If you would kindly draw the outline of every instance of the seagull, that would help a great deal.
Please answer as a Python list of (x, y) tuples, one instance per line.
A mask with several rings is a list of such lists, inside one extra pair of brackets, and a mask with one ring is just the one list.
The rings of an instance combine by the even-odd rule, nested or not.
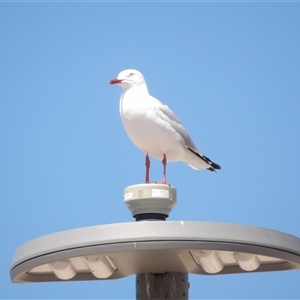
[(187, 132), (185, 128), (177, 116), (168, 106), (149, 94), (146, 82), (142, 74), (138, 71), (134, 69), (128, 69), (119, 73), (117, 78), (110, 80), (109, 84), (122, 86), (123, 93), (121, 94), (119, 108), (121, 118), (128, 136), (136, 146), (142, 150), (145, 156), (146, 174), (145, 182), (150, 183), (149, 173), (150, 167), (150, 163), (149, 154), (163, 163), (163, 178), (162, 183), (167, 185), (166, 172), (167, 162), (180, 161), (185, 163), (195, 170), (206, 169), (210, 171), (214, 171), (222, 168), (202, 154), (198, 149)]

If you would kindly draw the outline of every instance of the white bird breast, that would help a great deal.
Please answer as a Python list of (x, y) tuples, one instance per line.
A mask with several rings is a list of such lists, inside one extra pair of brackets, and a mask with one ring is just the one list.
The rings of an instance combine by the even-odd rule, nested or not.
[(181, 135), (176, 132), (168, 122), (161, 117), (162, 112), (158, 109), (159, 103), (155, 98), (151, 101), (143, 101), (139, 99), (135, 101), (134, 97), (126, 97), (125, 100), (122, 94), (120, 101), (120, 113), (126, 132), (133, 143), (143, 151), (145, 155), (148, 154), (162, 161), (164, 153), (167, 155), (167, 161), (179, 161), (184, 158), (186, 149), (183, 147), (184, 141)]

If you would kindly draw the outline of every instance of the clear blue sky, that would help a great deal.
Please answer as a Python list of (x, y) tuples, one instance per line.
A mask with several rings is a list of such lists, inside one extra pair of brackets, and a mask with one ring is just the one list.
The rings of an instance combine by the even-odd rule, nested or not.
[[(300, 237), (300, 154), (300, 3), (31, 3), (4, 3), (0, 3), (1, 65), (0, 91), (1, 141), (1, 190), (0, 229), (1, 247), (0, 280), (0, 298), (28, 299), (63, 298), (133, 299), (135, 295), (135, 276), (115, 281), (76, 282), (29, 284), (12, 284), (8, 275), (13, 254), (17, 247), (29, 240), (49, 233), (93, 225), (134, 221), (123, 203), (123, 190), (126, 186), (144, 182), (144, 155), (127, 137), (120, 119), (118, 109), (121, 87), (108, 85), (108, 81), (125, 68), (136, 68), (144, 74), (151, 94), (169, 105), (177, 114), (202, 152), (223, 167), (218, 173), (194, 170), (182, 163), (168, 164), (168, 181), (178, 189), (178, 202), (169, 219), (224, 222), (264, 227), (286, 232)], [(190, 299), (223, 298), (300, 298), (299, 271), (220, 276), (190, 276)], [(152, 181), (162, 180), (161, 162), (152, 159)]]

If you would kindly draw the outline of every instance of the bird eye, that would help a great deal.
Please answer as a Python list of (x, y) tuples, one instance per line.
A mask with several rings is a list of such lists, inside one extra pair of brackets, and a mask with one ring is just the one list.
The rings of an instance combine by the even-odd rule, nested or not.
[(135, 74), (131, 73), (127, 76), (130, 78)]

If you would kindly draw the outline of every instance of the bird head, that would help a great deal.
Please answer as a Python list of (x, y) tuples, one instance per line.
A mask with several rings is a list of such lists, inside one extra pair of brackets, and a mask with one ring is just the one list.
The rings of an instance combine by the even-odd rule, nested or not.
[(109, 84), (117, 84), (119, 85), (125, 90), (129, 89), (133, 87), (144, 86), (142, 85), (146, 86), (146, 84), (145, 80), (143, 76), (139, 71), (132, 69), (128, 69), (119, 73), (118, 77), (109, 81)]

